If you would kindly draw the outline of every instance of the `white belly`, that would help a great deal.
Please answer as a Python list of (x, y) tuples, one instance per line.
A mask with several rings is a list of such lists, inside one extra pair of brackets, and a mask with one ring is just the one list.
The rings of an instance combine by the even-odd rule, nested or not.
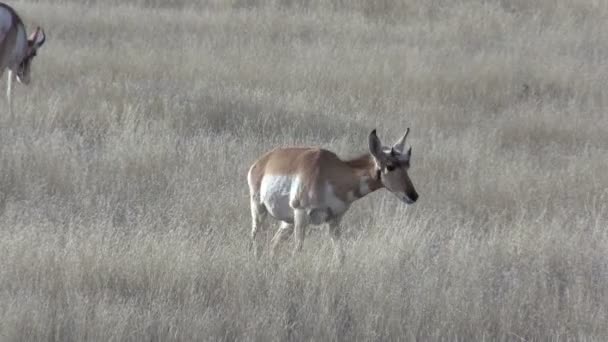
[(263, 176), (260, 189), (260, 198), (262, 203), (264, 204), (270, 215), (279, 220), (289, 222), (293, 222), (293, 210), (289, 204), (292, 187), (296, 186), (297, 181), (295, 176), (271, 175)]
[[(295, 194), (301, 193), (298, 189), (300, 185), (299, 178), (296, 176), (272, 175), (263, 176), (260, 189), (260, 200), (264, 204), (270, 215), (279, 220), (292, 223), (294, 219), (294, 210), (290, 205), (290, 201)], [(309, 223), (316, 225), (321, 224), (342, 215), (349, 208), (349, 203), (344, 202), (335, 195), (333, 187), (327, 183), (323, 192), (321, 203), (316, 203), (307, 208), (303, 208), (309, 216)], [(307, 203), (312, 203), (310, 198), (303, 201)]]

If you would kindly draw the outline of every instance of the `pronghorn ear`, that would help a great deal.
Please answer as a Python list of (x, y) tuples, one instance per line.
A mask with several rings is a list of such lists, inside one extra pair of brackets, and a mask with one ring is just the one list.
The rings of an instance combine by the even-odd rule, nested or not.
[(401, 138), (393, 145), (393, 149), (394, 149), (401, 154), (402, 154), (405, 146), (405, 142), (410, 130), (410, 128), (408, 127), (405, 133), (402, 138)]
[(369, 138), (369, 148), (370, 152), (375, 159), (381, 163), (384, 159), (384, 154), (382, 150), (382, 144), (376, 133), (376, 129), (375, 129), (370, 133)]
[(30, 35), (29, 40), (33, 42), (33, 44), (36, 48), (40, 48), (44, 43), (46, 39), (46, 37), (43, 29), (39, 27), (37, 27), (35, 31)]

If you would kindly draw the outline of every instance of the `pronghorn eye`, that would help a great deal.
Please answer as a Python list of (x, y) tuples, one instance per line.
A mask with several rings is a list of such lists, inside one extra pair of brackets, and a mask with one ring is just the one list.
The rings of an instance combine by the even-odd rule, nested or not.
[(387, 165), (387, 167), (386, 167), (389, 172), (395, 170), (395, 166), (393, 165)]

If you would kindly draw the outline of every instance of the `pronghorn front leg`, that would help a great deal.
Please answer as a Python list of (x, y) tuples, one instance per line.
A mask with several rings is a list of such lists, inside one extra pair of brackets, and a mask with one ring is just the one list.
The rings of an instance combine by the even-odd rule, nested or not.
[[(10, 96), (10, 89), (9, 91), (10, 83), (12, 82), (8, 81), (7, 82), (7, 89), (6, 93), (7, 99), (7, 105), (9, 108), (9, 113), (11, 116), (12, 118), (12, 110)], [(0, 69), (0, 79), (2, 78), (4, 74), (4, 70), (2, 69)], [(11, 77), (11, 72), (9, 68), (9, 77), (8, 75), (9, 81)]]
[(295, 241), (294, 254), (301, 251), (302, 249), (305, 236), (305, 230), (309, 223), (309, 217), (305, 209), (294, 209), (294, 219), (295, 237)]
[(9, 69), (8, 71), (7, 88), (6, 92), (7, 98), (8, 108), (9, 106), (9, 112), (11, 120), (13, 119), (13, 115), (12, 94), (12, 83), (14, 78), (14, 74), (12, 70)]
[(293, 232), (294, 225), (286, 222), (282, 222), (279, 229), (274, 236), (271, 242), (272, 247), (271, 248), (271, 258), (274, 258), (277, 252), (279, 245), (284, 241), (290, 237)]
[(337, 261), (340, 266), (344, 263), (344, 256), (341, 239), (340, 240), (341, 233), (341, 229), (340, 224), (343, 216), (338, 216), (329, 222), (329, 234), (333, 244), (334, 248), (334, 255)]

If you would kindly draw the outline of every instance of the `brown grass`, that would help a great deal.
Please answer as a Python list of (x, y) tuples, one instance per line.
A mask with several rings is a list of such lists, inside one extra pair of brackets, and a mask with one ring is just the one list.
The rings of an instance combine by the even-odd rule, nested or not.
[[(47, 31), (47, 41), (34, 63), (33, 85), (14, 91), (16, 119), (0, 118), (0, 340), (106, 341), (111, 340), (506, 340), (604, 340), (608, 339), (608, 120), (605, 110), (608, 99), (608, 3), (597, 1), (466, 1), (393, 1), (245, 0), (196, 2), (183, 0), (77, 1), (59, 0), (14, 2), (29, 28), (38, 23)], [(392, 141), (409, 126), (413, 155), (411, 176), (421, 197), (416, 206), (406, 207), (384, 190), (356, 202), (344, 220), (346, 261), (342, 270), (332, 269), (332, 246), (324, 230), (310, 230), (301, 256), (282, 255), (283, 263), (275, 271), (265, 262), (255, 263), (248, 248), (250, 223), (245, 171), (258, 155), (277, 145), (312, 144), (328, 147), (347, 159), (365, 151), (368, 132), (377, 127), (380, 137)]]

